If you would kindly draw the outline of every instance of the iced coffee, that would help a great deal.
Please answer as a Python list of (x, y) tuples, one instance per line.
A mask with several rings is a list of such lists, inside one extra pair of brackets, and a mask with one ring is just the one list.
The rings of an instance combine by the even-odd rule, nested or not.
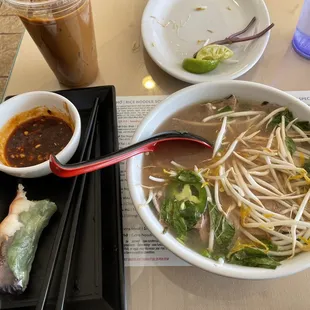
[[(38, 47), (50, 67), (56, 76), (60, 83), (70, 87), (77, 87), (89, 85), (95, 80), (98, 72), (97, 53), (92, 12), (90, 0), (51, 0), (47, 1), (33, 0), (31, 3), (23, 5), (29, 7), (24, 11), (19, 8), (17, 12), (27, 30)], [(6, 0), (9, 5), (11, 0)], [(26, 3), (25, 0), (19, 2)]]

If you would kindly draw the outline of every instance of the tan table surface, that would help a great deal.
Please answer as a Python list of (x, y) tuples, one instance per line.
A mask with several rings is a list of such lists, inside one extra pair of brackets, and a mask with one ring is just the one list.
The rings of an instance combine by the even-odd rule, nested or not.
[[(247, 281), (230, 279), (211, 274), (194, 267), (151, 267), (139, 268), (135, 267), (126, 269), (127, 281), (127, 297), (129, 308), (135, 310), (167, 309), (171, 310), (204, 309), (232, 309), (236, 310), (251, 309), (310, 309), (309, 287), (310, 281), (310, 270), (286, 278), (266, 281)], [(150, 58), (143, 48), (140, 36), (140, 23), (143, 10), (148, 0), (92, 0), (96, 29), (96, 33), (99, 56), (100, 75), (94, 85), (115, 85), (118, 96), (137, 95), (150, 95), (169, 94), (188, 85), (171, 77), (159, 69)], [(264, 83), (285, 90), (310, 90), (310, 63), (295, 54), (291, 46), (291, 41), (302, 4), (302, 0), (266, 0), (272, 20), (276, 25), (272, 32), (270, 41), (263, 56), (256, 66), (244, 75), (240, 79)], [(59, 90), (60, 86), (27, 33), (25, 33), (7, 89), (6, 95), (35, 90)], [(143, 87), (142, 81), (148, 75), (152, 76), (157, 85), (154, 89), (148, 90)], [(141, 48), (136, 52), (131, 51), (134, 41), (141, 43)]]

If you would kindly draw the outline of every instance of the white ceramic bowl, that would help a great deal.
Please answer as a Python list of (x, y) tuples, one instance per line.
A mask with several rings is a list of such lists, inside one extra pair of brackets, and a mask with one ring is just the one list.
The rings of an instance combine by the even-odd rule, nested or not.
[[(169, 97), (160, 104), (147, 115), (138, 128), (133, 138), (132, 143), (142, 140), (151, 136), (163, 122), (168, 119), (177, 111), (194, 104), (207, 101), (221, 98), (233, 94), (244, 100), (262, 102), (266, 100), (280, 105), (289, 107), (293, 114), (302, 120), (310, 120), (310, 108), (306, 104), (292, 96), (274, 88), (255, 83), (242, 81), (221, 81), (219, 82), (212, 82), (194, 85), (179, 91)], [(237, 278), (248, 279), (267, 279), (280, 277), (290, 275), (298, 272), (310, 267), (310, 252), (301, 253), (292, 259), (283, 262), (281, 266), (274, 270), (233, 265), (228, 263), (220, 264), (213, 260), (204, 257), (179, 243), (170, 233), (162, 234), (163, 228), (149, 207), (138, 207), (145, 202), (145, 197), (143, 189), (136, 184), (142, 184), (142, 173), (141, 169), (142, 165), (143, 155), (138, 155), (127, 162), (127, 177), (131, 196), (136, 209), (144, 223), (152, 233), (161, 243), (178, 256), (191, 264), (206, 270), (220, 275)]]
[[(22, 94), (14, 97), (0, 104), (0, 130), (13, 117), (19, 114), (33, 109), (37, 107), (45, 107), (51, 110), (56, 110), (63, 114), (67, 115), (71, 120), (74, 126), (74, 130), (73, 135), (69, 142), (62, 151), (55, 156), (64, 164), (68, 162), (74, 154), (79, 144), (81, 133), (81, 120), (77, 110), (73, 103), (64, 97), (50, 92), (37, 91)], [(16, 177), (30, 178), (34, 178), (47, 175), (52, 172), (49, 167), (49, 161), (46, 161), (40, 164), (28, 167), (18, 167), (18, 168), (6, 166), (0, 160), (0, 171)]]

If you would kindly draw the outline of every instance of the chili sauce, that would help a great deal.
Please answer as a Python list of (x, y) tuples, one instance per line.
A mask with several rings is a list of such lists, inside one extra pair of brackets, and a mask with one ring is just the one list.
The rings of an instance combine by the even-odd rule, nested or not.
[(47, 160), (51, 154), (55, 155), (61, 151), (68, 143), (73, 135), (73, 131), (69, 124), (60, 118), (53, 116), (42, 116), (33, 118), (17, 126), (8, 139), (5, 146), (5, 157), (9, 166), (16, 167), (26, 167), (39, 164)]

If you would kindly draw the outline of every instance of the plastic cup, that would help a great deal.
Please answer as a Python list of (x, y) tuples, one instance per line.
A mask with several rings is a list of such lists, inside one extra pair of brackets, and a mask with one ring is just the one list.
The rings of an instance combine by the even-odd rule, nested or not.
[[(92, 83), (96, 79), (98, 71), (98, 66), (96, 44), (91, 4), (90, 0), (3, 0), (4, 3), (14, 9), (17, 14), (44, 57), (52, 71), (53, 71), (59, 82), (69, 87), (77, 87), (86, 86)], [(35, 75), (35, 72), (30, 73)]]

